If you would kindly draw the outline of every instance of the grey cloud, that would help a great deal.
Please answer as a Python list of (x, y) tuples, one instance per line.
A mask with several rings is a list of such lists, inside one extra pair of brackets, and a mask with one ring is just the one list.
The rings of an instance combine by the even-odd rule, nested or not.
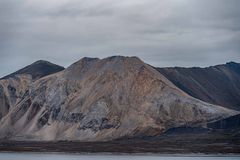
[(84, 56), (96, 57), (100, 58), (117, 54), (138, 56), (148, 63), (157, 66), (205, 66), (232, 61), (240, 62), (240, 9), (239, 11), (240, 1), (236, 0), (157, 0), (124, 0), (120, 1), (108, 0), (93, 0), (89, 1), (85, 0), (27, 0), (23, 1), (13, 0), (2, 0), (0, 3), (0, 53), (1, 57), (0, 62), (0, 75), (4, 75), (16, 70), (20, 67), (39, 59), (45, 59), (61, 65), (67, 66)]
[[(61, 17), (65, 17), (76, 18), (79, 16), (88, 17), (92, 17), (97, 16), (95, 17), (102, 16), (107, 16), (112, 14), (113, 12), (114, 11), (110, 8), (104, 7), (104, 4), (100, 4), (88, 6), (89, 7), (84, 6), (84, 3), (78, 3), (74, 2), (76, 3), (68, 3), (63, 5), (58, 8), (41, 11), (41, 10), (37, 12), (38, 16), (48, 16), (54, 18)], [(33, 12), (34, 14), (34, 11)]]

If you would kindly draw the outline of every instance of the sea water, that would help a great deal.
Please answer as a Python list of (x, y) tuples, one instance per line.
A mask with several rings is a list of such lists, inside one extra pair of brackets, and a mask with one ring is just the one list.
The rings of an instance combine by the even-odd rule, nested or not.
[(90, 154), (90, 155), (75, 154), (53, 153), (23, 153), (8, 152), (4, 153), (0, 153), (0, 160), (240, 160), (240, 157), (236, 155), (108, 155), (110, 154), (104, 155), (105, 154), (94, 155)]

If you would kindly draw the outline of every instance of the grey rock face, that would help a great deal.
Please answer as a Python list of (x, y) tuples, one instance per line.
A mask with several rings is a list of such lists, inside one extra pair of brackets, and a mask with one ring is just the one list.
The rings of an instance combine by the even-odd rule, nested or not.
[(109, 121), (107, 117), (107, 116), (109, 112), (107, 105), (105, 102), (98, 102), (98, 103), (94, 105), (89, 108), (90, 109), (89, 112), (87, 112), (85, 117), (82, 120), (78, 129), (80, 130), (84, 130), (89, 129), (93, 131), (94, 132), (100, 131), (100, 130), (113, 128), (117, 127), (117, 124), (111, 123)]
[(44, 112), (41, 116), (39, 120), (38, 118), (38, 124), (37, 122), (38, 128), (42, 128), (43, 126), (47, 124), (48, 121), (50, 116), (50, 112), (48, 111)]
[(6, 96), (4, 92), (4, 88), (0, 83), (0, 107), (1, 105), (0, 110), (0, 121), (1, 119), (1, 118), (5, 116), (8, 112), (10, 108), (10, 105)]
[(61, 120), (65, 122), (73, 123), (77, 123), (82, 121), (81, 120), (85, 117), (83, 114), (84, 113), (66, 113), (66, 114), (62, 116)]
[(32, 84), (32, 80), (30, 76), (26, 75), (19, 75), (14, 78), (12, 78), (5, 80), (0, 80), (0, 100), (1, 104), (0, 109), (2, 111), (2, 115), (3, 115), (0, 119), (7, 114), (9, 110), (13, 108), (17, 103), (22, 100), (27, 93), (27, 88)]
[(32, 102), (29, 98), (28, 100), (22, 103), (20, 107), (19, 107), (15, 110), (14, 110), (12, 115), (11, 116), (11, 121), (13, 124), (17, 123), (17, 122), (26, 112), (30, 107)]

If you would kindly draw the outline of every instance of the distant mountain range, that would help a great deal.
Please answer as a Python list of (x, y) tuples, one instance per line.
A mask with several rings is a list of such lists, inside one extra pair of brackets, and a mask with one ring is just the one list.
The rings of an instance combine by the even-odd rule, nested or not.
[(155, 68), (167, 78), (174, 84), (179, 88), (190, 95), (194, 97), (209, 103), (219, 105), (228, 108), (240, 111), (240, 63), (230, 62), (223, 65), (218, 65), (205, 68), (201, 68), (197, 67), (189, 68), (176, 67), (170, 68)]
[(233, 121), (239, 121), (240, 101), (240, 64), (232, 62), (225, 65), (221, 65), (205, 68), (182, 68), (178, 67), (172, 68), (154, 68), (135, 57), (112, 56), (104, 59), (92, 58), (83, 58), (65, 69), (63, 67), (44, 61), (38, 61), (20, 70), (0, 79), (0, 139), (5, 140), (42, 141), (70, 140), (73, 141), (109, 141), (122, 138), (151, 137), (156, 137), (163, 134), (168, 130), (181, 127), (195, 127), (213, 130), (236, 129), (239, 133), (239, 123), (233, 124)]

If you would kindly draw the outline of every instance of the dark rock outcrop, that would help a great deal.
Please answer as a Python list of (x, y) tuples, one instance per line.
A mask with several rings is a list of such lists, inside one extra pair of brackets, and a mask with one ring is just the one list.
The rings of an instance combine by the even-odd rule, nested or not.
[(236, 129), (240, 131), (240, 114), (233, 116), (223, 119), (210, 123), (209, 122), (207, 126), (210, 128), (218, 130), (236, 130)]

